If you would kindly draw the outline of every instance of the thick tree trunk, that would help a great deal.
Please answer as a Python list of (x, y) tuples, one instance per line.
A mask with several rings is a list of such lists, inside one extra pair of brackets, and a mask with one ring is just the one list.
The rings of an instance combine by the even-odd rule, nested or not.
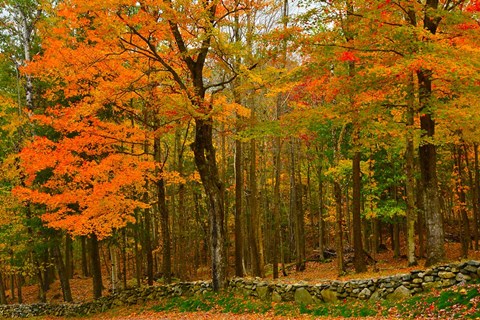
[[(426, 266), (430, 266), (440, 262), (445, 259), (443, 218), (440, 206), (436, 165), (437, 158), (436, 153), (436, 147), (434, 142), (435, 134), (435, 122), (430, 105), (432, 94), (432, 81), (433, 71), (426, 69), (421, 69), (417, 71), (419, 87), (419, 99), (421, 116), (420, 119), (420, 124), (423, 140), (419, 148), (419, 155), (424, 201), (425, 216), (427, 240), (427, 249)], [(423, 20), (424, 28), (433, 35), (436, 33), (441, 18), (436, 13), (439, 6), (439, 0), (427, 0), (425, 4), (426, 8)]]
[(103, 284), (102, 279), (101, 267), (99, 247), (98, 239), (95, 234), (91, 234), (89, 238), (90, 248), (91, 265), (91, 269), (93, 285), (93, 291), (94, 299), (99, 299), (102, 295)]
[(224, 288), (226, 280), (226, 259), (224, 255), (224, 245), (225, 233), (223, 228), (224, 220), (223, 185), (219, 178), (214, 146), (213, 145), (213, 124), (212, 119), (205, 119), (197, 118), (195, 121), (196, 125), (195, 132), (195, 139), (192, 148), (194, 153), (195, 163), (199, 172), (207, 198), (208, 215), (210, 222), (211, 245), (212, 263), (212, 283), (214, 291), (218, 291)]
[(439, 263), (445, 259), (443, 218), (440, 207), (437, 176), (436, 163), (437, 158), (436, 153), (436, 147), (432, 140), (435, 134), (435, 122), (431, 114), (427, 110), (432, 91), (431, 72), (426, 70), (418, 70), (417, 75), (419, 80), (420, 102), (423, 113), (420, 118), (423, 141), (419, 147), (419, 156), (424, 199), (423, 200), (424, 204), (427, 239), (427, 257), (425, 265), (430, 266)]

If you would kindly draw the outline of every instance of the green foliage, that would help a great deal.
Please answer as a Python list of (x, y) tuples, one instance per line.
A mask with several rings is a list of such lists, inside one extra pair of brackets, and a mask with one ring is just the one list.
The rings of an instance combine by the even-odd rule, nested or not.
[(246, 297), (239, 297), (232, 294), (217, 294), (209, 293), (203, 296), (183, 297), (177, 297), (166, 299), (160, 304), (154, 307), (153, 310), (159, 312), (177, 311), (182, 312), (211, 311), (223, 313), (242, 314), (264, 314), (270, 311), (276, 316), (294, 317), (300, 314), (328, 318), (336, 317), (351, 318), (378, 317), (415, 318), (419, 317), (436, 318), (451, 318), (474, 319), (480, 317), (480, 311), (476, 310), (480, 299), (479, 284), (448, 288), (440, 292), (435, 291), (424, 294), (416, 295), (399, 303), (385, 300), (377, 302), (356, 300), (346, 300), (336, 303), (321, 303), (313, 305), (296, 304), (292, 302), (276, 303), (268, 303)]
[(164, 304), (153, 307), (153, 310), (158, 312), (163, 311), (193, 312), (198, 311), (209, 311), (215, 308), (220, 312), (225, 313), (243, 314), (244, 313), (264, 313), (271, 309), (271, 306), (267, 303), (261, 301), (248, 299), (249, 298), (238, 298), (231, 294), (227, 295), (218, 295), (211, 293), (209, 293), (202, 296), (182, 297), (176, 297), (166, 300)]

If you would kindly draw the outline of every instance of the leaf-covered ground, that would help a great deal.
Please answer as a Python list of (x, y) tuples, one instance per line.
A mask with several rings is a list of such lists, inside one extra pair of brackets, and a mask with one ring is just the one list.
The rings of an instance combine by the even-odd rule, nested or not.
[[(415, 296), (400, 302), (381, 301), (375, 302), (351, 300), (347, 300), (334, 304), (323, 304), (308, 306), (304, 306), (293, 303), (268, 303), (243, 297), (226, 294), (212, 294), (201, 297), (181, 297), (153, 302), (145, 305), (138, 306), (117, 308), (104, 313), (78, 319), (210, 319), (245, 319), (311, 319), (315, 318), (332, 319), (357, 318), (368, 319), (480, 319), (480, 284), (471, 284), (469, 285), (459, 286)], [(59, 320), (54, 317), (44, 318), (44, 320)]]
[[(306, 270), (302, 272), (296, 272), (294, 267), (287, 269), (288, 276), (282, 276), (277, 280), (284, 283), (293, 283), (301, 281), (315, 283), (322, 282), (322, 280), (328, 280), (337, 279), (341, 280), (367, 278), (373, 278), (403, 273), (407, 273), (412, 270), (423, 269), (424, 260), (419, 260), (419, 266), (413, 267), (407, 267), (407, 261), (405, 258), (397, 259), (393, 259), (392, 251), (388, 250), (374, 257), (377, 261), (375, 272), (372, 265), (369, 266), (369, 272), (358, 274), (354, 273), (351, 266), (348, 273), (339, 277), (336, 271), (336, 263), (335, 259), (324, 263), (316, 262), (308, 262)], [(89, 278), (84, 278), (76, 276), (71, 280), (72, 294), (75, 302), (82, 302), (92, 300), (92, 280)], [(448, 261), (456, 262), (460, 261), (461, 248), (459, 243), (447, 243), (446, 246)], [(33, 303), (38, 301), (38, 287), (35, 285), (23, 287), (23, 295), (25, 303)], [(49, 302), (62, 302), (62, 296), (59, 281), (56, 281), (46, 295)], [(469, 259), (480, 260), (480, 251), (471, 251), (469, 254)], [(109, 294), (108, 290), (110, 287), (109, 279), (105, 277), (104, 282), (105, 287), (104, 294)], [(206, 279), (210, 278), (208, 269), (199, 279), (191, 279), (193, 280)], [(272, 277), (268, 270), (266, 280), (272, 281)], [(108, 274), (108, 272), (104, 272), (104, 276)]]
[[(219, 302), (186, 301), (182, 302), (181, 298), (142, 305), (119, 308), (89, 318), (94, 319), (248, 319), (310, 319), (314, 317), (324, 316), (330, 319), (349, 317), (369, 317), (374, 319), (389, 318), (447, 319), (456, 317), (462, 319), (473, 314), (480, 319), (480, 313), (477, 313), (479, 285), (472, 285), (467, 287), (449, 289), (441, 292), (434, 291), (426, 295), (416, 296), (401, 304), (395, 305), (386, 302), (373, 304), (350, 301), (343, 301), (337, 305), (322, 305), (316, 308), (310, 307), (299, 307), (292, 303), (288, 303), (264, 305), (257, 301), (235, 297), (230, 298), (230, 306), (225, 299)], [(377, 261), (376, 272), (371, 265), (368, 273), (356, 274), (352, 270), (339, 278), (336, 272), (335, 260), (326, 263), (308, 262), (306, 272), (295, 272), (294, 268), (290, 269), (287, 277), (281, 277), (278, 281), (289, 283), (301, 281), (315, 283), (325, 280), (338, 279), (343, 280), (357, 278), (370, 278), (409, 272), (414, 269), (423, 269), (423, 261), (419, 261), (419, 266), (408, 268), (406, 259), (396, 260), (392, 258), (392, 251), (387, 251), (374, 257)], [(72, 292), (75, 302), (87, 301), (92, 299), (91, 279), (85, 279), (78, 276), (71, 280)], [(25, 286), (24, 291), (24, 302), (29, 303), (36, 302), (38, 298), (37, 286)], [(52, 286), (47, 295), (49, 302), (61, 302), (60, 284), (57, 280)], [(456, 243), (449, 243), (446, 247), (449, 261), (459, 261), (460, 246)], [(469, 258), (480, 260), (480, 252), (471, 252)], [(107, 279), (104, 286), (110, 287)], [(209, 308), (204, 304), (213, 304)], [(272, 280), (268, 273), (267, 280)], [(108, 294), (107, 288), (103, 294)], [(156, 307), (156, 311), (151, 308)]]

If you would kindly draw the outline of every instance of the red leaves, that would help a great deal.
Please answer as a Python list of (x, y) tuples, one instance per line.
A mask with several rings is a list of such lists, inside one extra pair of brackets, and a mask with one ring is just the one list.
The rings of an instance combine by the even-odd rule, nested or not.
[(359, 61), (359, 58), (355, 56), (354, 52), (350, 51), (345, 51), (341, 53), (338, 58), (339, 61), (348, 62), (355, 62)]
[(476, 0), (478, 1), (474, 1), (469, 4), (466, 9), (467, 12), (480, 12), (480, 1)]

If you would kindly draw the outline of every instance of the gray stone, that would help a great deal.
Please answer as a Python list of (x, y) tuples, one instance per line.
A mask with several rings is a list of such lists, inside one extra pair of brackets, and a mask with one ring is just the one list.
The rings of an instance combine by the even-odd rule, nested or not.
[(369, 299), (369, 300), (374, 301), (378, 301), (382, 299), (383, 295), (383, 290), (381, 289), (377, 289), (379, 290), (374, 291), (371, 295)]
[(455, 274), (451, 272), (445, 271), (440, 271), (438, 274), (439, 277), (443, 279), (448, 279), (455, 278)]
[(394, 292), (388, 295), (387, 296), (387, 300), (396, 301), (398, 301), (407, 298), (411, 296), (411, 294), (410, 290), (403, 286), (398, 286), (400, 287), (396, 288)]
[(468, 265), (463, 269), (471, 273), (477, 273), (478, 268), (472, 265)]
[(328, 302), (334, 302), (338, 301), (337, 294), (337, 293), (329, 289), (326, 289), (321, 291), (321, 295), (323, 299), (323, 301)]
[(308, 291), (304, 288), (299, 288), (295, 291), (294, 298), (295, 302), (298, 304), (309, 305), (314, 303), (314, 301), (312, 297)]
[(425, 276), (424, 279), (425, 282), (432, 282), (434, 281), (434, 277), (432, 276)]
[(361, 298), (362, 300), (367, 299), (371, 296), (371, 292), (368, 288), (364, 288), (359, 294), (358, 296), (360, 300)]
[(459, 282), (463, 281), (467, 281), (471, 279), (471, 277), (467, 275), (461, 274), (463, 273), (458, 273), (455, 278), (455, 280)]
[(272, 294), (272, 298), (271, 296), (272, 301), (278, 303), (282, 301), (282, 298), (280, 294), (276, 291), (275, 290)]
[(270, 298), (270, 291), (268, 287), (269, 286), (260, 286), (256, 288), (256, 292), (257, 292), (259, 298), (264, 301), (268, 301)]
[(442, 283), (438, 281), (434, 281), (436, 282), (427, 282), (422, 284), (424, 285), (422, 285), (424, 289), (439, 288), (442, 286)]

